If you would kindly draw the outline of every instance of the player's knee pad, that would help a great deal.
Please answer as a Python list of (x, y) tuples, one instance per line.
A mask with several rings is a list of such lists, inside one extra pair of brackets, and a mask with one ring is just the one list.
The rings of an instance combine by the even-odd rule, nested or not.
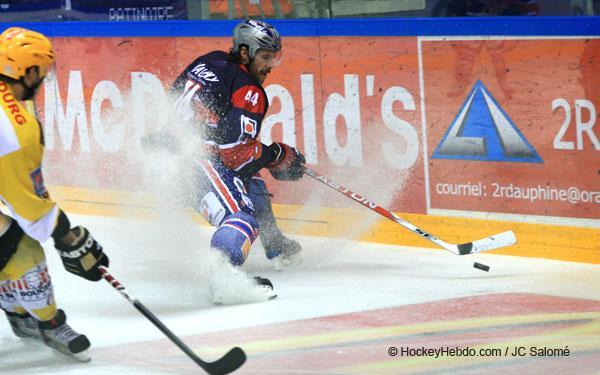
[(199, 211), (206, 220), (212, 225), (216, 227), (222, 222), (224, 218), (227, 213), (227, 209), (219, 200), (214, 192), (208, 191), (203, 197), (200, 203)]
[(258, 221), (251, 215), (242, 211), (240, 211), (226, 217), (213, 235), (211, 242), (211, 246), (221, 251), (229, 258), (231, 263), (235, 265), (239, 265), (243, 264), (248, 254), (253, 243), (258, 236), (259, 230)]

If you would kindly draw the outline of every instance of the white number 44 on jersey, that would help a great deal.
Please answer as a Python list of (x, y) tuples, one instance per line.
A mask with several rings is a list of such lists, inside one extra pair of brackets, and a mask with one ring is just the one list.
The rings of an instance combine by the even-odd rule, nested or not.
[(249, 90), (246, 94), (244, 99), (248, 102), (255, 106), (257, 105), (259, 93), (258, 92), (254, 93), (253, 92), (252, 90)]

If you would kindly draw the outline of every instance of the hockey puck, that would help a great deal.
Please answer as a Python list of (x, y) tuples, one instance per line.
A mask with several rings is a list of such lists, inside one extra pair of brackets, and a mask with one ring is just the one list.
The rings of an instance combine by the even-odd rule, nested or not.
[(473, 267), (481, 270), (487, 272), (489, 272), (490, 267), (486, 265), (479, 263), (475, 262), (473, 265)]

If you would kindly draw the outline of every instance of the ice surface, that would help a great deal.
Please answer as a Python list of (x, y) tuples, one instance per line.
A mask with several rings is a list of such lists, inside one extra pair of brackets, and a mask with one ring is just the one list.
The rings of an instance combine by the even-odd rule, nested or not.
[[(597, 373), (600, 369), (600, 266), (488, 254), (457, 256), (441, 251), (311, 237), (295, 237), (304, 247), (304, 263), (297, 268), (281, 272), (275, 271), (257, 243), (243, 269), (250, 274), (271, 278), (279, 297), (273, 301), (233, 306), (213, 306), (209, 299), (206, 275), (211, 254), (208, 249), (211, 229), (173, 220), (171, 225), (155, 221), (71, 215), (71, 222), (88, 226), (109, 253), (113, 275), (202, 358), (214, 361), (231, 347), (240, 345), (250, 356), (240, 373), (265, 374), (309, 374), (453, 372), (465, 373), (550, 370), (578, 373)], [(90, 283), (65, 272), (49, 241), (46, 250), (58, 305), (67, 312), (69, 324), (90, 338), (92, 361), (83, 365), (57, 355), (40, 343), (14, 337), (5, 318), (0, 318), (0, 374), (113, 374), (196, 373), (199, 369), (132, 306), (104, 281)], [(511, 348), (537, 346), (570, 349), (570, 356), (557, 357), (433, 358), (387, 356), (388, 346), (427, 347), (459, 346)], [(491, 266), (490, 273), (472, 267), (475, 261)]]

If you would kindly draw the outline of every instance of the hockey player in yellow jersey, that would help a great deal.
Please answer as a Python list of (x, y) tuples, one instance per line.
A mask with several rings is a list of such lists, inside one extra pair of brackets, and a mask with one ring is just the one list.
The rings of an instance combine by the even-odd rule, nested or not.
[(86, 336), (75, 332), (66, 322), (66, 314), (55, 305), (53, 290), (41, 244), (51, 237), (67, 271), (92, 281), (97, 281), (101, 278), (98, 265), (108, 266), (108, 258), (86, 228), (79, 226), (72, 228), (67, 216), (50, 197), (44, 186), (41, 165), (44, 147), (43, 131), (41, 125), (32, 113), (28, 112), (22, 102), (34, 98), (36, 91), (53, 65), (55, 57), (51, 43), (43, 34), (17, 27), (11, 27), (0, 34), (0, 199), (5, 206), (6, 215), (0, 212), (0, 306), (5, 312), (16, 336), (40, 338), (49, 346), (66, 354), (72, 355), (81, 360), (88, 360), (86, 350), (90, 345)]

